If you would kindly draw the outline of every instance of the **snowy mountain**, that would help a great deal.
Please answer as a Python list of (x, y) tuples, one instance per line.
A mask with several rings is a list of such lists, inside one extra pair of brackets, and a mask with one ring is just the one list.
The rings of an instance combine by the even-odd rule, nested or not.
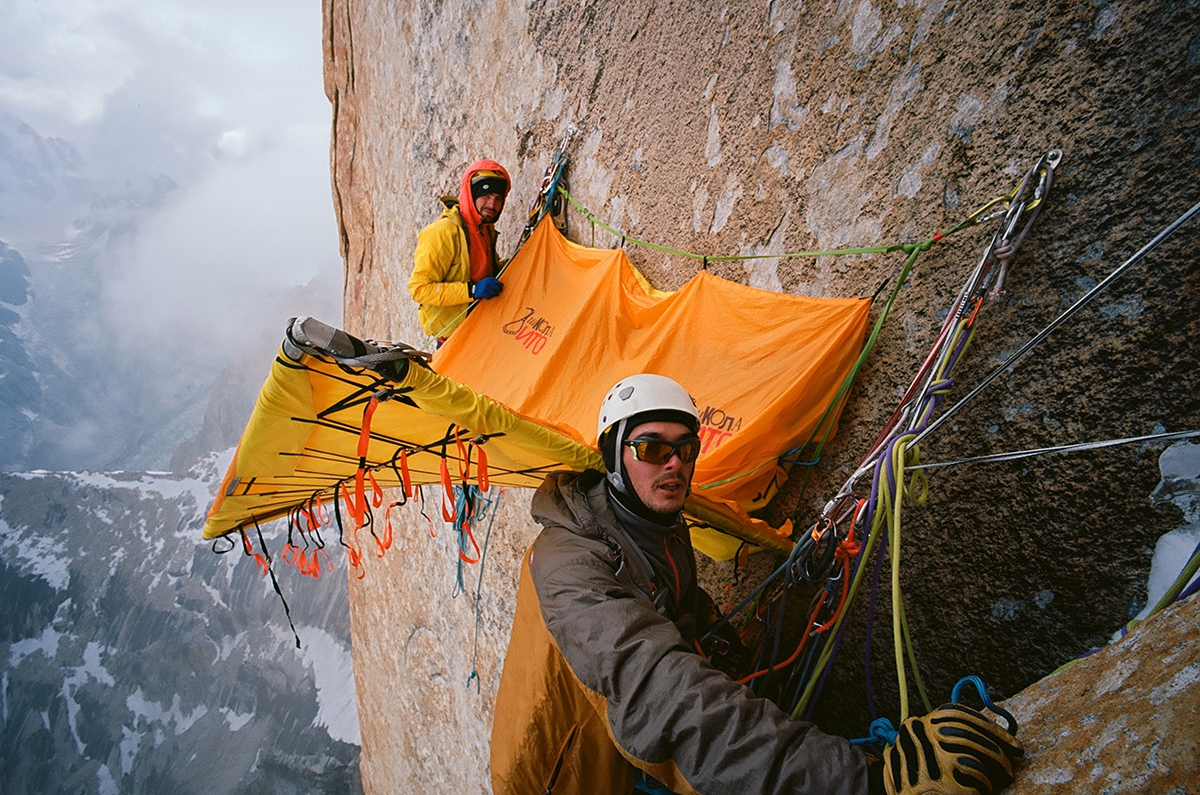
[(0, 242), (0, 443), (0, 470), (21, 465), (31, 446), (33, 437), (33, 423), (42, 402), (43, 394), (37, 379), (33, 362), (20, 337), (21, 313), (28, 303), (29, 293), (28, 286), (29, 270), (20, 253)]
[(5, 793), (359, 793), (359, 736), (349, 648), (348, 596), (344, 570), (313, 580), (275, 562), (303, 647), (297, 650), (279, 598), (240, 548), (221, 556), (197, 544), (205, 510), (227, 461), (214, 456), (185, 476), (145, 473), (33, 473), (0, 475), (0, 712), (0, 779)]
[(71, 142), (42, 135), (16, 117), (0, 111), (0, 237), (4, 287), (0, 307), (13, 313), (0, 312), (6, 349), (0, 363), (0, 379), (22, 383), (25, 391), (39, 388), (35, 405), (23, 406), (26, 427), (11, 429), (31, 436), (24, 445), (13, 445), (6, 434), (0, 440), (7, 451), (0, 461), (3, 469), (125, 469), (164, 468), (176, 443), (197, 429), (216, 368), (211, 356), (184, 352), (181, 342), (147, 342), (144, 350), (131, 349), (119, 315), (113, 312), (111, 285), (131, 253), (140, 228), (166, 205), (178, 186), (164, 175), (140, 174), (118, 179), (101, 176)]

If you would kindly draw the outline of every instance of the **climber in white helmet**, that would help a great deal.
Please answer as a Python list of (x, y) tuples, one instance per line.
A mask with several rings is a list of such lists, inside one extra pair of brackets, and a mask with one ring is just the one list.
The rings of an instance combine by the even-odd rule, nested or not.
[[(823, 734), (810, 723), (794, 720), (719, 669), (733, 667), (741, 644), (733, 631), (723, 631), (718, 643), (706, 649), (699, 641), (720, 617), (711, 600), (698, 585), (689, 531), (682, 515), (700, 449), (698, 412), (686, 389), (667, 377), (643, 373), (620, 380), (601, 401), (597, 436), (607, 472), (550, 474), (532, 499), (531, 515), (543, 528), (522, 565), (513, 629), (495, 707), (491, 754), (492, 785), (495, 795), (538, 793), (720, 793), (862, 795), (885, 792), (885, 779), (895, 773), (888, 793), (990, 793), (1011, 779), (1012, 760), (1021, 749), (1005, 731), (970, 709), (946, 707), (900, 727), (933, 738), (900, 761), (869, 764), (865, 753), (842, 738)], [(935, 756), (939, 741), (923, 722), (933, 717), (954, 732), (956, 756)], [(984, 790), (964, 788), (971, 776), (982, 777)]]

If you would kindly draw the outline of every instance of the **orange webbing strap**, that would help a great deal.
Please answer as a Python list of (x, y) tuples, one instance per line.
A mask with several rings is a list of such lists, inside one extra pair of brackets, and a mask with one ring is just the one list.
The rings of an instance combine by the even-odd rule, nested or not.
[(470, 520), (464, 520), (463, 525), (463, 529), (474, 550), (475, 558), (468, 557), (460, 546), (459, 552), (459, 556), (462, 561), (470, 565), (474, 565), (480, 561), (480, 548), (470, 528)]
[[(382, 558), (392, 542), (392, 531), (390, 517), (385, 513), (385, 531), (386, 539), (380, 539), (374, 530), (374, 521), (371, 525), (370, 532), (378, 547), (377, 556)], [(367, 474), (372, 488), (372, 506), (377, 509), (383, 505), (383, 493), (375, 478), (372, 470), (368, 470)]]
[[(305, 533), (305, 525), (311, 523), (307, 507), (301, 504), (292, 509), (288, 515), (288, 532), (287, 541), (281, 551), (280, 555), (285, 564), (295, 566), (304, 576), (309, 573), (309, 565), (307, 557), (307, 549), (308, 543)], [(301, 538), (305, 543), (305, 547), (300, 547), (294, 544), (292, 536), (297, 529), (300, 534)]]
[(374, 477), (373, 470), (368, 470), (367, 475), (371, 485), (372, 491), (372, 499), (371, 503), (373, 507), (378, 508), (382, 506), (383, 502), (383, 492), (381, 488)]
[(384, 515), (385, 519), (384, 528), (384, 534), (382, 539), (376, 538), (379, 549), (377, 553), (377, 557), (383, 557), (385, 552), (390, 548), (393, 542), (393, 526), (391, 516), (392, 509), (405, 503), (398, 501), (393, 501), (386, 507)]
[(373, 415), (380, 402), (377, 396), (372, 396), (364, 408), (363, 420), (357, 448), (358, 466), (355, 476), (355, 492), (356, 502), (350, 505), (356, 528), (361, 527), (366, 509), (366, 503), (364, 491), (364, 477), (367, 467), (367, 454), (369, 449), (370, 435), (370, 428)]
[[(357, 579), (361, 579), (366, 575), (361, 566), (362, 558), (361, 549), (358, 544), (357, 535), (359, 526), (357, 520), (353, 525), (349, 540), (343, 543), (346, 547), (348, 562), (355, 571)], [(357, 509), (354, 505), (347, 489), (345, 481), (342, 481), (341, 487), (344, 503), (350, 511), (352, 515), (356, 515)]]
[[(333, 572), (333, 561), (324, 549), (324, 543), (318, 532), (321, 525), (329, 521), (328, 509), (321, 501), (319, 492), (316, 492), (305, 502), (297, 506), (289, 517), (289, 530), (288, 543), (284, 546), (281, 555), (285, 563), (296, 567), (300, 574), (318, 579), (321, 575), (322, 564), (319, 555), (323, 553), (325, 558), (326, 571)], [(305, 546), (301, 547), (292, 543), (291, 532), (293, 527), (299, 532)], [(372, 478), (372, 486), (376, 486)]]
[(470, 446), (464, 444), (460, 434), (456, 434), (455, 441), (458, 452), (460, 482), (465, 488), (470, 479), (470, 470), (471, 466), (470, 457)]
[[(481, 558), (481, 553), (479, 545), (474, 537), (470, 524), (475, 514), (474, 505), (467, 487), (464, 486), (462, 518), (461, 524), (459, 549), (458, 553), (461, 560), (469, 565), (473, 565), (479, 562)], [(475, 558), (472, 558), (465, 554), (461, 540), (461, 535), (465, 535), (474, 549)]]
[(317, 578), (321, 577), (321, 562), (319, 556), (324, 555), (327, 566), (326, 572), (331, 572), (335, 569), (332, 559), (323, 547), (318, 547), (312, 551), (310, 558), (311, 562), (310, 573), (312, 577)]
[(401, 479), (403, 486), (403, 491), (407, 499), (412, 499), (415, 495), (408, 463), (408, 450), (406, 449), (400, 451), (400, 469)]
[(259, 576), (265, 576), (268, 572), (268, 563), (264, 556), (255, 551), (244, 527), (240, 527), (239, 532), (243, 541), (243, 546), (245, 554), (254, 558), (261, 571)]
[(443, 490), (442, 494), (441, 507), (442, 514), (444, 521), (451, 523), (455, 521), (456, 513), (453, 495), (453, 490), (447, 461), (444, 455), (440, 458), (440, 471)]
[(281, 552), (281, 557), (286, 564), (294, 566), (303, 574), (308, 575), (308, 565), (306, 553), (304, 549), (296, 546), (289, 541), (283, 548)]

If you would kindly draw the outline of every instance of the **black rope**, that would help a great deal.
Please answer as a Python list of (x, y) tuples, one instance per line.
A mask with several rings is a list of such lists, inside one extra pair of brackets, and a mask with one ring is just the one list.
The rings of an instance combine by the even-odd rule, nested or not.
[(286, 617), (294, 637), (297, 650), (302, 648), (300, 639), (292, 618), (289, 606), (283, 594), (273, 569), (271, 557), (267, 549), (259, 524), (255, 518), (254, 522), (261, 551), (266, 562), (266, 570), (269, 575), (274, 589), (279, 597), (284, 609)]

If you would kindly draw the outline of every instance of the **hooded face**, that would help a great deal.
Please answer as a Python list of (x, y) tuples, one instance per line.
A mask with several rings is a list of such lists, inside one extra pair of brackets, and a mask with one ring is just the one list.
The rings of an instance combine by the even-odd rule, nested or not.
[[(638, 460), (630, 447), (622, 445), (622, 462), (629, 484), (643, 504), (653, 512), (664, 515), (677, 513), (683, 509), (695, 468), (695, 460), (686, 464), (674, 453), (664, 464), (655, 464)], [(678, 442), (695, 436), (691, 429), (682, 423), (669, 421), (654, 421), (637, 425), (628, 435), (628, 439), (659, 439), (671, 442)]]
[(483, 223), (490, 224), (494, 224), (499, 218), (504, 206), (505, 198), (503, 194), (499, 193), (485, 193), (474, 199), (474, 205)]
[[(467, 238), (470, 261), (470, 281), (477, 281), (490, 276), (495, 276), (498, 266), (495, 249), (495, 230), (492, 225), (499, 217), (510, 183), (507, 171), (495, 161), (485, 159), (473, 163), (464, 173), (460, 182), (459, 199), (459, 209)], [(482, 211), (477, 201), (488, 194), (498, 194), (499, 204), (493, 199), (485, 200)]]

